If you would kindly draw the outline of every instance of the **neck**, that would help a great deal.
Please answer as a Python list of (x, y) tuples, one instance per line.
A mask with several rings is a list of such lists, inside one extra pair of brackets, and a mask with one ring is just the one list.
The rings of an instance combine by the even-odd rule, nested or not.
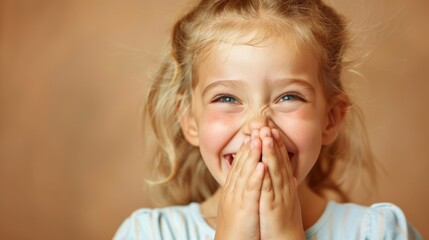
[[(308, 229), (319, 219), (323, 212), (326, 206), (327, 200), (318, 195), (314, 192), (304, 183), (299, 186), (298, 191), (301, 208), (302, 221), (304, 229)], [(212, 196), (201, 203), (201, 212), (208, 224), (214, 228), (216, 227), (216, 219), (219, 201), (220, 197), (222, 193), (222, 188), (219, 188)]]
[(322, 215), (327, 203), (327, 200), (317, 194), (309, 188), (305, 182), (299, 186), (298, 191), (301, 207), (302, 221), (304, 229), (310, 228)]
[(216, 220), (218, 209), (218, 208), (220, 197), (222, 193), (222, 189), (220, 186), (219, 189), (210, 197), (203, 202), (202, 202), (200, 207), (202, 215), (206, 221), (211, 227), (216, 228)]

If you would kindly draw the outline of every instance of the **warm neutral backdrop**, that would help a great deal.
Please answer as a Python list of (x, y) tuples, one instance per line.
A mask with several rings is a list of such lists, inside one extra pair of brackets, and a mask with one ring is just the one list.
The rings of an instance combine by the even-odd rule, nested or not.
[[(143, 184), (149, 154), (142, 151), (141, 122), (142, 97), (150, 74), (155, 69), (173, 22), (187, 5), (184, 1), (162, 0), (158, 1), (140, 0), (0, 0), (0, 239), (109, 239), (126, 216), (135, 208), (152, 206)], [(371, 198), (363, 194), (357, 194), (357, 201), (368, 204), (372, 201), (391, 201), (403, 208), (410, 220), (425, 236), (429, 236), (428, 214), (429, 188), (428, 174), (429, 168), (429, 33), (427, 25), (429, 21), (429, 2), (424, 0), (329, 0), (332, 5), (349, 17), (356, 42), (355, 49), (358, 54), (367, 53), (360, 68), (361, 76), (350, 74), (358, 99), (367, 114), (371, 140), (384, 171), (380, 176), (379, 193)]]

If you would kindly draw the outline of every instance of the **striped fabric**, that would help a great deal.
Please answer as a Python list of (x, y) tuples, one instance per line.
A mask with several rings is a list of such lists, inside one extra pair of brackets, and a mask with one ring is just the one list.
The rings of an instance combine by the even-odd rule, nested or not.
[[(329, 201), (324, 212), (318, 221), (311, 227), (305, 231), (306, 238), (310, 240), (351, 240), (355, 239), (370, 240), (377, 240), (422, 239), (416, 230), (408, 223), (401, 209), (394, 205), (389, 203), (381, 203), (375, 204), (370, 207), (366, 207), (354, 204), (340, 204), (333, 201)], [(209, 240), (214, 239), (215, 230), (206, 223), (200, 211), (200, 205), (196, 202), (185, 206), (177, 206), (155, 209), (141, 209), (136, 211), (122, 223), (114, 237), (115, 240), (132, 239), (159, 240)]]

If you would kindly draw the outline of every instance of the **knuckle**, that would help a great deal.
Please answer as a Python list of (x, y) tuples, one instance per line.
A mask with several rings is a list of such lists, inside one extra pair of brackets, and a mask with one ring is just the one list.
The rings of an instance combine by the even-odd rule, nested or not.
[(271, 192), (273, 189), (271, 185), (271, 183), (267, 183), (263, 185), (263, 190), (267, 192)]
[(281, 177), (282, 175), (281, 169), (279, 168), (277, 168), (273, 170), (273, 175), (276, 177)]

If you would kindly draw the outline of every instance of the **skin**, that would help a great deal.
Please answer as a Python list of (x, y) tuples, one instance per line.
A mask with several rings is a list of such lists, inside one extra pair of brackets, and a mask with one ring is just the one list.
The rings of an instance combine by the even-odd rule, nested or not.
[(326, 201), (311, 191), (305, 183), (305, 178), (316, 162), (322, 145), (332, 144), (336, 136), (335, 130), (342, 119), (344, 101), (332, 99), (328, 104), (319, 79), (319, 67), (317, 59), (310, 52), (303, 49), (299, 51), (285, 39), (275, 39), (259, 46), (223, 44), (213, 47), (205, 58), (198, 64), (197, 75), (198, 83), (195, 88), (192, 109), (180, 121), (183, 133), (190, 143), (199, 147), (202, 156), (208, 168), (221, 187), (213, 196), (202, 203), (201, 210), (205, 216), (217, 216), (206, 220), (216, 229), (216, 239), (305, 239), (303, 230), (314, 224), (323, 212)]

